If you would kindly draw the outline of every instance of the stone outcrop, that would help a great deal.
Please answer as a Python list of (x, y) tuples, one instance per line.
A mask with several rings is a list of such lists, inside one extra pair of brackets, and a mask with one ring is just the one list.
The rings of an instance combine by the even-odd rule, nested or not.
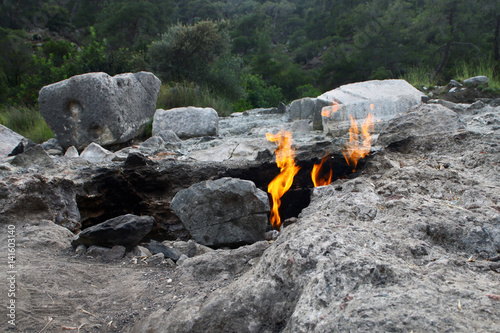
[(359, 122), (367, 118), (368, 113), (373, 114), (375, 122), (375, 132), (379, 131), (387, 121), (399, 113), (407, 110), (411, 107), (421, 103), (423, 94), (404, 80), (375, 80), (345, 85), (321, 95), (317, 98), (327, 100), (341, 105), (333, 105), (327, 108), (327, 115), (323, 117), (323, 129), (325, 133), (337, 137), (342, 136), (347, 133), (351, 125), (351, 116), (355, 118)]
[(266, 216), (270, 210), (269, 202), (266, 192), (256, 188), (254, 182), (226, 177), (213, 181), (207, 181), (199, 183), (177, 193), (172, 202), (171, 207), (189, 231), (194, 240), (201, 244), (216, 247), (227, 245), (248, 244), (265, 239), (265, 232), (268, 221)]
[(112, 247), (116, 245), (120, 245), (132, 250), (151, 230), (155, 220), (149, 216), (138, 216), (131, 214), (125, 214), (127, 215), (120, 216), (88, 228), (78, 234), (78, 237), (71, 243), (75, 247), (81, 244), (89, 246), (91, 245), (95, 245), (107, 247)]
[(323, 108), (332, 105), (331, 101), (325, 99), (317, 98), (301, 98), (303, 99), (296, 100), (291, 103), (287, 111), (288, 111), (289, 119), (292, 120), (302, 119), (306, 119), (311, 121), (313, 126), (311, 127), (315, 130), (323, 130), (322, 117), (321, 113)]
[(0, 159), (7, 157), (11, 153), (14, 148), (16, 148), (21, 141), (24, 137), (21, 135), (0, 124)]
[[(158, 136), (163, 136), (162, 132), (173, 131), (179, 138), (183, 139), (195, 137), (212, 136), (218, 136), (219, 132), (219, 118), (217, 112), (211, 108), (184, 107), (167, 110), (158, 109), (154, 115), (153, 128), (153, 135)], [(167, 138), (172, 135), (165, 135), (166, 139), (170, 141), (172, 140)]]
[(161, 83), (159, 79), (151, 73), (145, 72), (120, 74), (112, 77), (105, 73), (91, 73), (75, 76), (63, 81), (46, 86), (41, 89), (39, 96), (39, 105), (41, 114), (53, 131), (61, 146), (65, 149), (73, 146), (81, 150), (91, 143), (94, 142), (102, 146), (109, 146), (124, 143), (142, 135), (146, 124), (154, 115), (157, 97)]

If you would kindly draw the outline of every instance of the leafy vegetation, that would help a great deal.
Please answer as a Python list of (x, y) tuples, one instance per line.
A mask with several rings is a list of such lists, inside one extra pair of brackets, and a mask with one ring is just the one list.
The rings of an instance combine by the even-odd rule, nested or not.
[[(500, 2), (493, 0), (472, 1), (460, 0), (254, 0), (250, 1), (228, 0), (209, 1), (201, 0), (59, 0), (41, 3), (34, 0), (1, 2), (0, 12), (0, 105), (27, 105), (36, 109), (38, 91), (43, 86), (75, 75), (93, 71), (104, 71), (111, 75), (142, 70), (153, 71), (164, 83), (158, 105), (165, 108), (190, 104), (213, 107), (222, 114), (258, 107), (269, 107), (301, 97), (314, 96), (343, 84), (370, 79), (404, 78), (418, 87), (446, 84), (450, 78), (461, 79), (481, 74), (490, 77), (490, 89), (499, 90)], [(22, 114), (25, 107), (18, 107)]]
[(53, 137), (53, 133), (46, 123), (41, 115), (36, 108), (23, 106), (8, 106), (0, 110), (0, 124), (1, 124), (37, 143), (41, 143)]

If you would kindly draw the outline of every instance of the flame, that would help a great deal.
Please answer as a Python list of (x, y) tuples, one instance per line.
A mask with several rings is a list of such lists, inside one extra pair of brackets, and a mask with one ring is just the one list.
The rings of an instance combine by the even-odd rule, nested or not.
[(292, 184), (295, 176), (301, 167), (295, 166), (295, 149), (292, 148), (293, 139), (292, 138), (292, 133), (284, 130), (281, 130), (278, 134), (274, 135), (266, 132), (266, 140), (277, 143), (278, 147), (275, 151), (276, 157), (276, 164), (280, 169), (280, 173), (268, 184), (268, 191), (271, 195), (273, 203), (270, 218), (271, 224), (275, 229), (279, 229), (281, 225), (281, 218), (279, 214), (279, 208), (281, 204), (281, 197), (288, 191)]
[[(361, 123), (361, 133), (360, 133), (356, 119), (352, 116), (350, 116), (351, 122), (351, 126), (349, 130), (349, 141), (346, 142), (346, 148), (342, 152), (349, 166), (353, 167), (353, 173), (356, 169), (357, 165), (359, 159), (363, 158), (368, 155), (370, 150), (372, 141), (371, 134), (374, 128), (374, 117), (370, 112), (362, 125)], [(369, 106), (373, 111), (373, 103)]]
[(315, 187), (327, 185), (331, 184), (333, 171), (330, 167), (329, 175), (321, 177), (320, 173), (322, 169), (325, 162), (328, 161), (330, 156), (328, 154), (324, 156), (319, 164), (315, 164), (312, 169), (311, 176), (314, 186)]
[(331, 106), (327, 106), (322, 108), (321, 115), (324, 117), (331, 117), (333, 113), (335, 113), (340, 108), (340, 104), (334, 101), (331, 101), (332, 105)]

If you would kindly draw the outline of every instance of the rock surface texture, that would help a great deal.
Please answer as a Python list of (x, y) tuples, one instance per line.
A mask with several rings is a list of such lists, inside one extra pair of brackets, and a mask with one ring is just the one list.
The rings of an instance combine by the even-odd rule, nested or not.
[[(419, 103), (385, 119), (376, 127), (370, 155), (359, 161), (356, 172), (346, 164), (342, 151), (346, 144), (346, 135), (338, 137), (312, 129), (311, 119), (290, 120), (289, 114), (270, 109), (251, 110), (219, 120), (219, 135), (189, 138), (170, 144), (157, 138), (117, 151), (115, 159), (92, 162), (77, 156), (52, 155), (52, 165), (11, 165), (12, 157), (2, 159), (0, 166), (0, 251), (6, 254), (14, 232), (16, 244), (16, 330), (25, 332), (66, 332), (71, 329), (86, 332), (122, 333), (163, 332), (294, 332), (500, 332), (500, 151), (500, 104), (496, 98), (453, 102), (429, 98), (424, 105)], [(191, 234), (181, 220), (183, 212), (199, 221), (228, 221), (230, 226), (237, 218), (222, 219), (225, 214), (252, 216), (242, 211), (267, 204), (266, 186), (279, 172), (275, 162), (275, 144), (265, 141), (266, 132), (276, 134), (283, 129), (293, 132), (296, 163), (300, 168), (289, 191), (282, 198), (283, 229), (266, 233), (269, 239), (233, 248), (239, 244), (211, 249), (195, 241), (196, 229)], [(107, 235), (99, 245), (70, 246), (79, 230), (81, 237), (108, 220), (129, 214), (154, 218), (141, 232), (128, 230), (136, 237), (128, 249)], [(333, 183), (312, 189), (311, 170), (326, 155), (333, 170)], [(0, 316), (0, 328), (8, 327), (8, 316)], [(7, 281), (6, 269), (0, 269), (0, 279)], [(376, 100), (378, 82), (374, 87), (371, 97)], [(266, 217), (267, 207), (256, 210)]]
[(180, 218), (192, 236), (198, 243), (209, 246), (220, 246), (240, 244), (249, 244), (265, 239), (265, 233), (268, 221), (266, 216), (270, 210), (269, 201), (266, 193), (256, 188), (254, 183), (244, 180), (225, 177), (214, 181), (207, 181), (199, 183), (177, 193), (172, 202), (171, 207)]
[(219, 133), (219, 118), (217, 112), (211, 108), (183, 107), (166, 110), (158, 109), (155, 114), (153, 124), (153, 135), (162, 137), (165, 136), (166, 141), (172, 141), (171, 134), (167, 131), (173, 131), (179, 138), (183, 139), (195, 137), (212, 136), (217, 136)]
[(0, 124), (0, 158), (4, 158), (8, 156), (12, 151), (21, 141), (24, 137), (21, 135)]
[(142, 135), (145, 125), (154, 115), (157, 98), (161, 83), (159, 79), (151, 73), (145, 72), (120, 74), (112, 77), (105, 73), (92, 73), (75, 76), (63, 81), (46, 86), (41, 89), (38, 100), (41, 114), (53, 131), (61, 146), (65, 149), (74, 146), (81, 150), (91, 143), (94, 142), (102, 146), (108, 146), (124, 143)]
[(339, 103), (339, 106), (326, 107), (332, 110), (326, 114), (328, 115), (323, 117), (323, 128), (324, 132), (333, 136), (341, 136), (348, 132), (351, 125), (351, 116), (355, 118), (358, 122), (367, 118), (368, 113), (372, 113), (375, 119), (375, 131), (377, 132), (381, 129), (385, 122), (399, 113), (404, 112), (414, 105), (420, 104), (423, 94), (404, 80), (375, 80), (345, 85), (318, 96), (318, 99), (327, 100), (334, 103)]

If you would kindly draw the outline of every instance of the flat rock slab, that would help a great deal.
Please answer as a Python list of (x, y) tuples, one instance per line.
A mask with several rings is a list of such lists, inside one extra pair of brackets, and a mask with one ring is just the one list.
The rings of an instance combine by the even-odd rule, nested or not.
[(127, 214), (106, 221), (83, 230), (71, 244), (75, 247), (81, 244), (83, 244), (88, 246), (93, 245), (108, 247), (112, 247), (116, 245), (121, 245), (129, 249), (134, 248), (152, 229), (154, 222), (153, 216), (138, 216), (131, 214)]
[(146, 72), (120, 74), (112, 77), (105, 73), (91, 73), (74, 76), (66, 80), (49, 85), (42, 88), (39, 95), (39, 105), (41, 114), (53, 131), (61, 146), (65, 149), (74, 146), (81, 150), (93, 141), (104, 147), (127, 142), (141, 135), (146, 124), (153, 117), (161, 82), (154, 74)]
[(345, 85), (321, 95), (317, 98), (330, 101), (335, 104), (341, 104), (327, 107), (327, 115), (322, 117), (323, 123), (323, 131), (335, 137), (342, 136), (347, 133), (351, 125), (351, 115), (359, 121), (366, 119), (369, 113), (372, 113), (375, 119), (375, 133), (377, 133), (385, 122), (401, 112), (405, 112), (411, 107), (419, 103), (420, 105), (423, 94), (404, 80), (374, 80), (369, 81)]
[(164, 132), (173, 131), (179, 138), (183, 139), (195, 137), (212, 136), (217, 136), (219, 132), (219, 118), (217, 112), (211, 108), (183, 107), (168, 110), (158, 109), (154, 115), (153, 128), (153, 135), (162, 137)]
[(206, 181), (195, 184), (188, 188), (177, 193), (171, 204), (172, 209), (198, 243), (209, 246), (219, 246), (243, 244), (250, 244), (265, 239), (265, 233), (268, 220), (267, 215), (270, 210), (269, 200), (265, 192), (256, 188), (254, 182), (226, 177), (213, 181)]

